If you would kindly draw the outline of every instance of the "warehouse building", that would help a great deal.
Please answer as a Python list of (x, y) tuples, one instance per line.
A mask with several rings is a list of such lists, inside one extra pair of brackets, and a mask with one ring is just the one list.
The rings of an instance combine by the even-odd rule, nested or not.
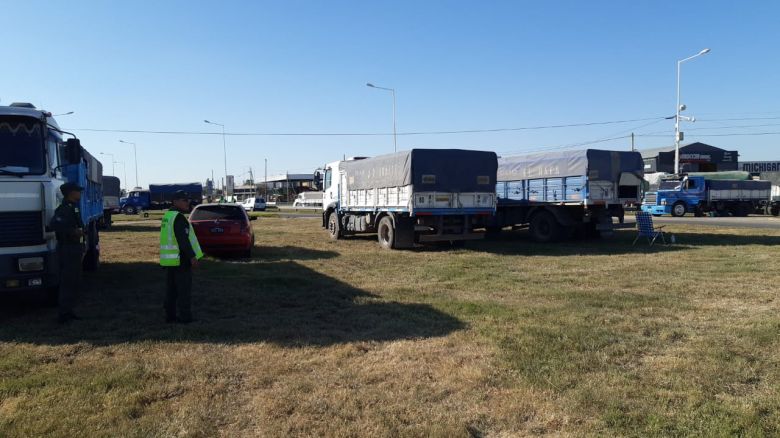
[[(739, 152), (726, 150), (702, 143), (697, 142), (680, 147), (680, 171), (685, 172), (710, 172), (739, 170), (738, 163)], [(674, 173), (675, 151), (673, 146), (668, 147), (644, 150), (640, 151), (644, 161), (644, 173), (654, 173), (659, 172)]]

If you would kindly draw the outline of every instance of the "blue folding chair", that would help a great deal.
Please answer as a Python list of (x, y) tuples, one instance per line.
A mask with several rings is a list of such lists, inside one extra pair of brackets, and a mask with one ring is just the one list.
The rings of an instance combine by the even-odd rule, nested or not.
[(651, 213), (641, 212), (636, 212), (636, 224), (638, 233), (632, 245), (636, 244), (640, 237), (646, 237), (651, 247), (658, 237), (662, 238), (662, 243), (666, 244), (664, 234), (662, 230), (665, 226), (655, 227), (654, 226)]

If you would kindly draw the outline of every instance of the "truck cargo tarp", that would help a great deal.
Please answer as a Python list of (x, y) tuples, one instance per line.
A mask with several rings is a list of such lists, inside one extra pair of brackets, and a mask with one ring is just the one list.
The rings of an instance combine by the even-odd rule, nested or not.
[(630, 173), (642, 179), (644, 169), (644, 162), (639, 152), (599, 150), (593, 149), (565, 151), (506, 157), (499, 158), (498, 181), (511, 181), (544, 178), (554, 178), (586, 175), (589, 180), (619, 181), (621, 173)]
[(120, 196), (121, 193), (120, 182), (119, 178), (111, 176), (103, 176), (102, 179), (103, 192), (104, 196)]
[(709, 180), (708, 184), (711, 190), (765, 190), (769, 191), (771, 188), (771, 181), (749, 180)]
[(415, 149), (406, 151), (364, 159), (343, 162), (342, 166), (346, 173), (348, 190), (358, 190), (412, 185), (415, 191), (464, 192), (491, 192), (495, 190), (497, 166), (497, 155), (493, 152), (452, 149)]
[(747, 180), (751, 179), (750, 173), (742, 171), (723, 171), (719, 172), (691, 172), (686, 175), (693, 176), (702, 177), (708, 180)]

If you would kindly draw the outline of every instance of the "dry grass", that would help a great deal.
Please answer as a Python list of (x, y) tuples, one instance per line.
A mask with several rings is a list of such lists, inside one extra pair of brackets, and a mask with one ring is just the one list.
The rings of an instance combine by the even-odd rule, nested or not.
[(588, 241), (546, 246), (529, 243), (522, 233), (505, 235), (502, 241), (476, 242), (464, 250), (381, 251), (370, 237), (330, 243), (315, 219), (262, 218), (255, 223), (258, 244), (252, 261), (211, 260), (196, 274), (195, 311), (198, 322), (184, 327), (162, 323), (163, 272), (156, 266), (156, 223), (121, 224), (103, 237), (104, 264), (99, 272), (88, 276), (81, 312), (88, 319), (63, 327), (54, 324), (54, 310), (4, 296), (0, 322), (0, 436), (516, 436), (520, 435), (669, 436), (760, 436), (780, 434), (780, 305), (777, 301), (780, 233), (768, 230), (671, 228), (681, 243), (671, 247), (629, 246), (634, 234), (626, 232), (609, 241)]

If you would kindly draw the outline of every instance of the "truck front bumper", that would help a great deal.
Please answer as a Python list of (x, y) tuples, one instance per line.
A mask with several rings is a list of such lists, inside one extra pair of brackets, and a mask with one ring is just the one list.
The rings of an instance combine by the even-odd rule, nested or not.
[[(58, 276), (58, 262), (56, 252), (38, 252), (36, 253), (12, 254), (0, 255), (0, 292), (31, 290), (35, 290), (53, 287), (59, 285)], [(21, 272), (19, 268), (19, 259), (33, 258), (40, 257), (43, 259), (43, 269), (37, 271)]]
[(671, 209), (669, 206), (661, 205), (641, 205), (641, 211), (649, 213), (653, 215), (660, 215), (671, 214)]

